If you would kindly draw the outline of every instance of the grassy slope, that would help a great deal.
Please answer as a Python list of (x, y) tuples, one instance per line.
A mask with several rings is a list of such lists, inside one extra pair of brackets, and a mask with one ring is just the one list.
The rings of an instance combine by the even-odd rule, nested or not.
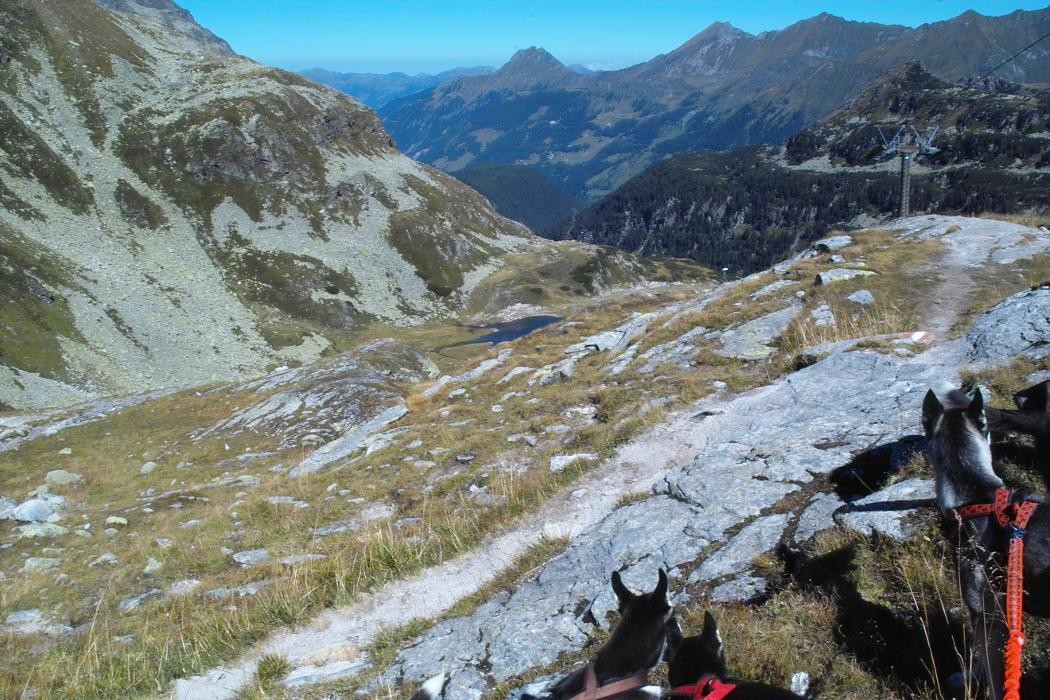
[[(473, 546), (483, 534), (533, 509), (580, 475), (585, 465), (554, 476), (545, 467), (551, 454), (592, 450), (605, 455), (666, 413), (712, 391), (710, 381), (720, 378), (733, 392), (767, 382), (793, 366), (789, 352), (774, 364), (748, 364), (715, 356), (710, 347), (690, 371), (666, 365), (650, 376), (630, 370), (614, 380), (598, 371), (608, 359), (596, 356), (580, 361), (574, 382), (529, 390), (523, 397), (506, 394), (525, 389), (526, 374), (498, 387), (487, 377), (467, 384), (470, 401), (410, 396), (411, 413), (401, 423), (425, 441), (423, 449), (408, 449), (403, 442), (296, 484), (268, 471), (271, 465), (295, 463), (304, 453), (297, 448), (259, 459), (246, 470), (262, 481), (257, 489), (213, 481), (234, 467), (221, 462), (231, 456), (275, 449), (275, 439), (259, 433), (191, 440), (189, 434), (263, 397), (230, 389), (202, 396), (191, 390), (132, 409), (101, 422), (36, 440), (0, 458), (0, 492), (20, 495), (42, 482), (45, 472), (60, 467), (85, 475), (85, 485), (67, 490), (95, 532), (91, 539), (69, 535), (56, 542), (19, 540), (0, 554), (4, 570), (17, 570), (23, 557), (57, 545), (70, 581), (56, 584), (53, 574), (15, 575), (0, 594), (0, 612), (39, 606), (84, 627), (82, 634), (42, 652), (34, 640), (15, 637), (0, 640), (4, 654), (34, 661), (6, 668), (0, 676), (3, 693), (30, 684), (47, 696), (91, 696), (146, 692), (162, 688), (169, 679), (193, 673), (232, 657), (278, 625), (306, 621), (323, 607), (344, 603), (381, 582), (403, 576)], [(683, 284), (636, 295), (617, 294), (574, 316), (572, 327), (552, 327), (515, 342), (513, 363), (536, 367), (562, 358), (562, 349), (579, 337), (613, 326), (627, 314), (696, 295), (697, 287)], [(774, 278), (767, 274), (747, 281), (701, 313), (652, 331), (639, 350), (673, 339), (696, 324), (717, 327), (754, 318), (784, 301), (738, 304)], [(422, 517), (422, 524), (397, 531), (387, 520), (313, 542), (311, 528), (358, 514), (355, 498), (391, 503), (400, 517)], [(579, 404), (595, 406), (597, 421), (580, 427), (568, 445), (544, 438), (534, 450), (492, 438), (521, 431), (542, 435), (545, 426), (565, 421), (562, 412)], [(905, 273), (933, 252), (922, 247), (885, 247), (885, 237), (876, 233), (859, 250), (871, 264)], [(267, 546), (275, 556), (306, 551), (327, 554), (325, 561), (286, 567), (274, 564), (244, 571), (220, 551), (225, 546), (234, 551)], [(196, 595), (149, 603), (126, 616), (115, 608), (122, 597), (187, 578), (203, 581)], [(199, 592), (272, 577), (278, 580), (256, 597), (212, 602)], [(811, 269), (800, 267), (796, 277), (811, 293), (810, 305), (850, 293), (847, 287), (811, 290)], [(177, 488), (165, 507), (143, 513), (137, 495), (150, 487), (160, 493)], [(888, 313), (872, 321), (872, 331), (911, 330), (901, 314)], [(111, 538), (101, 533), (105, 516), (125, 513), (130, 523)], [(312, 505), (300, 510), (267, 502), (270, 495), (289, 495)], [(517, 477), (494, 468), (501, 460), (522, 465), (526, 471)], [(494, 502), (485, 503), (470, 496), (470, 485), (485, 485)], [(118, 555), (117, 565), (87, 564), (108, 550)], [(443, 339), (438, 328), (414, 337), (435, 345)], [(163, 564), (152, 577), (141, 573), (151, 555)], [(138, 467), (149, 458), (159, 467), (148, 476), (138, 476)], [(448, 372), (473, 363), (444, 356)], [(457, 465), (453, 455), (469, 452), (477, 456), (469, 465)], [(155, 546), (159, 536), (173, 540), (170, 550)], [(330, 499), (332, 482), (348, 493)], [(242, 523), (232, 534), (231, 509)], [(496, 402), (504, 406), (501, 415), (488, 410)], [(396, 648), (397, 635), (380, 641)], [(180, 525), (191, 520), (203, 521), (193, 528)], [(68, 445), (72, 455), (57, 454)]]

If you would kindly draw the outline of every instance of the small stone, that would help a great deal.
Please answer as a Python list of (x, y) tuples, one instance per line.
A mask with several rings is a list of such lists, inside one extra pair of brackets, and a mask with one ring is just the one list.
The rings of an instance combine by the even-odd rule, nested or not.
[(472, 462), (476, 459), (477, 455), (473, 453), (462, 453), (456, 455), (456, 461), (461, 464), (468, 464)]
[(173, 541), (167, 538), (159, 538), (154, 541), (159, 547), (163, 549), (167, 549), (173, 546)]
[(490, 409), (493, 413), (500, 414), (504, 412), (503, 406), (499, 404), (495, 404), (490, 407)]
[(449, 392), (448, 398), (453, 399), (457, 399), (466, 395), (468, 391), (464, 388), (458, 388)]
[(423, 522), (422, 518), (416, 517), (409, 517), (398, 520), (394, 523), (394, 527), (399, 531), (411, 526), (419, 525)]
[(72, 449), (68, 447), (66, 447), (58, 451), (59, 456), (60, 455), (67, 456), (72, 454)]
[(16, 528), (19, 539), (38, 538), (55, 538), (69, 533), (69, 529), (65, 527), (54, 523), (31, 523)]
[(192, 592), (201, 585), (201, 581), (197, 579), (184, 579), (173, 583), (168, 590), (168, 595), (175, 597), (186, 595)]
[(576, 454), (556, 456), (551, 458), (549, 464), (549, 468), (551, 472), (558, 473), (563, 471), (569, 466), (577, 462), (584, 461), (592, 462), (598, 460), (598, 455), (593, 453), (579, 453)]
[(845, 257), (841, 255), (836, 254), (830, 256), (830, 261), (835, 264), (844, 264), (846, 261)]
[(61, 563), (59, 558), (43, 557), (28, 557), (25, 561), (21, 570), (23, 574), (50, 570), (57, 567)]
[(162, 596), (162, 591), (158, 588), (154, 588), (138, 595), (123, 598), (118, 606), (119, 611), (123, 613), (131, 612), (150, 600), (158, 598)]
[(874, 304), (875, 300), (873, 295), (868, 289), (861, 289), (847, 296), (847, 300), (863, 306), (868, 306)]
[(152, 575), (160, 571), (162, 567), (161, 563), (153, 557), (149, 557), (146, 565), (143, 570), (143, 574), (148, 575)]
[(119, 516), (108, 516), (105, 521), (105, 525), (110, 526), (128, 526), (128, 521), (125, 517)]
[(821, 304), (811, 311), (810, 315), (814, 322), (814, 326), (821, 327), (833, 327), (835, 324), (835, 317), (829, 305), (827, 304)]
[(157, 464), (153, 461), (149, 461), (140, 466), (139, 474), (144, 476), (150, 474), (157, 468)]
[(0, 625), (0, 634), (45, 634), (51, 636), (61, 635), (71, 631), (70, 626), (47, 619), (39, 609), (28, 609), (13, 612), (7, 615), (4, 625)]
[(93, 567), (105, 564), (114, 565), (118, 563), (117, 557), (112, 552), (106, 552), (89, 563), (89, 567)]
[(65, 470), (60, 469), (49, 471), (44, 479), (49, 485), (56, 486), (66, 486), (77, 485), (83, 482), (83, 476), (77, 473), (70, 472)]
[(357, 531), (361, 529), (361, 523), (355, 518), (349, 518), (349, 519), (336, 522), (323, 526), (313, 528), (312, 533), (315, 537), (322, 537), (334, 534)]
[(104, 534), (108, 537), (114, 537), (120, 532), (115, 528), (110, 527), (103, 530)]
[(796, 299), (800, 300), (801, 301), (805, 299), (806, 297), (806, 292), (803, 290), (798, 290), (795, 294)]
[(270, 561), (270, 554), (264, 547), (259, 549), (247, 550), (234, 553), (232, 557), (235, 562), (245, 567), (249, 567), (267, 563)]

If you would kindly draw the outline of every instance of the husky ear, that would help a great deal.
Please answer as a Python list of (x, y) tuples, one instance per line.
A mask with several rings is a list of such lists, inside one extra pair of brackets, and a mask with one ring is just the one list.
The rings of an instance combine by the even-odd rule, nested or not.
[(659, 578), (657, 587), (651, 594), (652, 598), (656, 600), (660, 600), (670, 606), (667, 594), (668, 594), (668, 578), (666, 573), (661, 567), (658, 574)]
[(985, 414), (983, 395), (979, 387), (974, 389), (972, 400), (966, 410), (967, 416), (979, 427), (982, 432), (987, 433), (987, 422)]
[(630, 602), (634, 600), (635, 596), (623, 583), (618, 571), (614, 571), (611, 577), (611, 581), (613, 589), (619, 601), (619, 606), (622, 611)]
[(701, 634), (701, 639), (705, 645), (717, 654), (720, 660), (724, 660), (724, 648), (721, 636), (714, 617), (709, 611), (705, 611), (703, 628)]
[(922, 423), (925, 434), (927, 438), (931, 437), (933, 428), (937, 420), (943, 412), (943, 406), (934, 391), (931, 388), (927, 393), (924, 399), (922, 410)]

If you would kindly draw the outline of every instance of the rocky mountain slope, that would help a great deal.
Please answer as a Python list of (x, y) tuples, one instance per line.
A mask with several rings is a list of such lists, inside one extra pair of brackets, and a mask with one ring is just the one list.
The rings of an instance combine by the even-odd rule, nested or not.
[[(481, 196), (458, 181), (401, 155), (394, 147), (375, 114), (347, 96), (290, 73), (268, 68), (238, 56), (168, 0), (45, 1), (15, 0), (0, 7), (0, 287), (8, 302), (0, 312), (0, 409), (64, 405), (100, 395), (248, 377), (282, 365), (296, 364), (349, 345), (351, 334), (370, 324), (416, 325), (464, 310), (478, 286), (503, 269), (508, 254), (517, 256), (514, 272), (498, 275), (505, 306), (516, 302), (510, 277), (533, 274), (561, 252), (495, 212)], [(623, 276), (617, 255), (580, 248), (563, 260), (566, 277), (580, 266)], [(570, 295), (579, 282), (558, 278)], [(549, 299), (544, 289), (524, 301)], [(575, 274), (589, 285), (596, 280), (584, 272)]]
[[(0, 669), (0, 693), (34, 687), (43, 695), (98, 697), (173, 690), (175, 697), (395, 695), (441, 670), (453, 675), (447, 698), (511, 697), (586, 658), (607, 632), (613, 605), (607, 574), (622, 569), (629, 585), (641, 587), (660, 565), (672, 571), (677, 605), (688, 628), (709, 604), (722, 616), (734, 670), (778, 683), (799, 669), (826, 678), (831, 698), (910, 697), (954, 670), (954, 652), (937, 658), (938, 678), (931, 678), (920, 627), (939, 645), (965, 644), (951, 587), (931, 520), (905, 503), (931, 492), (917, 443), (919, 402), (927, 387), (968, 377), (989, 382), (998, 406), (1012, 386), (1047, 374), (1048, 291), (1029, 287), (1050, 275), (1050, 233), (1006, 222), (925, 215), (826, 240), (767, 271), (723, 284), (647, 285), (612, 292), (596, 307), (438, 374), (430, 359), (448, 359), (401, 341), (381, 340), (350, 353), (250, 380), (0, 420), (0, 572), (11, 584), (0, 604), (0, 653), (23, 662)], [(1032, 649), (1044, 648), (1039, 627), (1028, 627)]]
[(317, 68), (300, 71), (300, 74), (309, 79), (334, 88), (346, 93), (373, 109), (379, 109), (394, 100), (427, 90), (459, 77), (488, 75), (497, 69), (487, 66), (454, 68), (434, 74), (420, 73), (413, 75), (397, 72), (385, 74), (340, 72)]
[[(480, 162), (529, 165), (572, 196), (596, 200), (654, 162), (672, 154), (701, 149), (723, 149), (745, 144), (778, 142), (835, 110), (881, 73), (905, 62), (920, 61), (937, 77), (950, 81), (980, 75), (1050, 30), (1050, 9), (989, 18), (970, 11), (953, 19), (916, 28), (852, 22), (824, 14), (776, 31), (753, 35), (717, 22), (674, 51), (633, 67), (586, 76), (575, 75), (542, 49), (524, 49), (493, 75), (455, 80), (423, 93), (392, 102), (382, 110), (384, 121), (399, 146), (413, 157), (450, 172)], [(1044, 41), (1001, 69), (997, 77), (1020, 83), (1050, 80), (1050, 49)]]
[(1001, 85), (997, 92), (946, 84), (913, 62), (886, 72), (827, 118), (791, 136), (782, 146), (746, 147), (724, 153), (702, 152), (675, 156), (647, 169), (604, 199), (545, 232), (550, 236), (613, 245), (640, 253), (689, 257), (711, 266), (746, 272), (770, 265), (797, 245), (825, 235), (832, 227), (887, 217), (899, 205), (899, 160), (885, 155), (879, 129), (889, 138), (908, 124), (925, 137), (938, 128), (933, 144), (939, 151), (917, 158), (913, 167), (912, 210), (962, 213), (1047, 211), (1050, 205), (1050, 97), (1035, 98), (1030, 90)]

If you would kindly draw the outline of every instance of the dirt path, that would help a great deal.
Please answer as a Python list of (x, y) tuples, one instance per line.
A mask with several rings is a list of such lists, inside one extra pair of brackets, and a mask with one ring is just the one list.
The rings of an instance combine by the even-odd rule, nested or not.
[(573, 537), (611, 513), (621, 497), (647, 491), (670, 470), (682, 466), (700, 452), (707, 440), (703, 415), (695, 411), (676, 413), (620, 448), (617, 454), (508, 530), (491, 536), (471, 552), (421, 572), (408, 579), (391, 583), (351, 605), (322, 612), (311, 624), (274, 635), (232, 665), (177, 682), (172, 696), (178, 700), (234, 698), (240, 689), (253, 681), (258, 660), (269, 653), (285, 658), (293, 668), (291, 677), (304, 684), (351, 674), (368, 663), (360, 654), (382, 630), (395, 628), (414, 619), (438, 617), (463, 598), (477, 592), (543, 536)]

